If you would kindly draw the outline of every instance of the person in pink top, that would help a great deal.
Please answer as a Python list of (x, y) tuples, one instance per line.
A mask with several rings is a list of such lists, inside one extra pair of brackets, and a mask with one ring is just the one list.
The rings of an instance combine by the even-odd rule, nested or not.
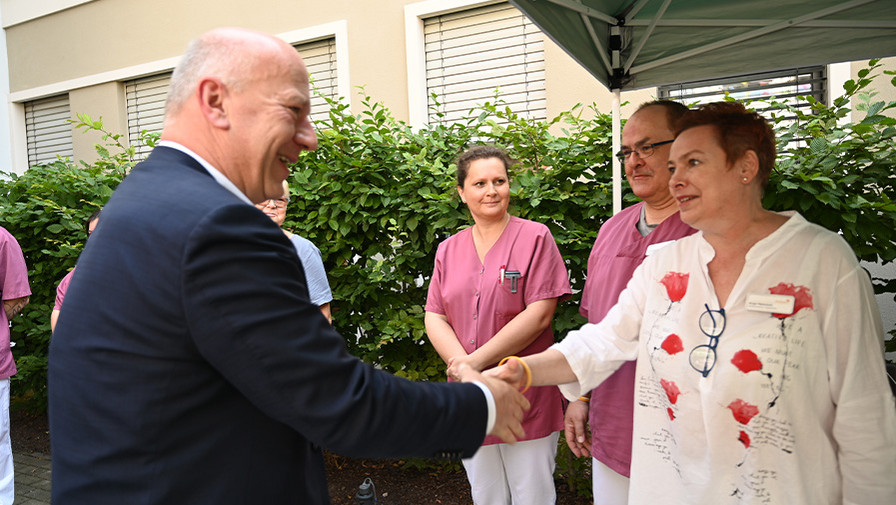
[[(635, 269), (648, 255), (677, 239), (695, 233), (694, 229), (680, 220), (677, 203), (671, 195), (668, 183), (671, 175), (667, 163), (675, 122), (687, 112), (687, 107), (675, 101), (650, 101), (641, 105), (625, 124), (622, 135), (622, 149), (617, 155), (624, 166), (627, 179), (633, 191), (642, 201), (623, 210), (602, 225), (589, 258), (587, 275), (579, 312), (591, 323), (600, 322), (617, 301)], [(565, 435), (568, 446), (576, 456), (592, 456), (593, 497), (596, 505), (627, 503), (631, 461), (634, 397), (635, 361), (623, 365), (608, 379), (589, 394), (570, 404), (565, 415)], [(590, 438), (587, 428), (590, 423)]]
[[(511, 216), (508, 212), (510, 192), (508, 170), (513, 163), (503, 150), (489, 146), (475, 146), (457, 159), (458, 193), (470, 211), (474, 224), (439, 244), (425, 308), (425, 325), (429, 339), (446, 364), (449, 380), (455, 380), (463, 363), (477, 370), (491, 368), (507, 355), (525, 356), (547, 349), (554, 341), (551, 324), (557, 303), (571, 294), (567, 270), (552, 235), (545, 225)], [(523, 421), (526, 436), (512, 446), (489, 436), (474, 457), (462, 460), (471, 486), (474, 503), (478, 505), (542, 505), (554, 503), (556, 498), (553, 475), (559, 430), (563, 427), (562, 400), (557, 387), (530, 388), (525, 394), (532, 406)]]
[[(61, 280), (57, 287), (57, 294), (55, 300), (54, 307), (51, 313), (50, 321), (51, 327), (51, 332), (54, 331), (69, 284), (77, 267), (75, 267)], [(98, 210), (92, 214), (88, 218), (86, 226), (86, 231), (88, 239), (98, 223), (99, 216), (102, 211)]]
[(31, 293), (27, 275), (27, 267), (21, 248), (15, 238), (4, 228), (0, 226), (0, 298), (2, 298), (3, 311), (0, 311), (0, 503), (13, 503), (14, 495), (14, 474), (10, 434), (9, 410), (10, 390), (10, 378), (17, 372), (11, 349), (9, 323), (28, 304)]

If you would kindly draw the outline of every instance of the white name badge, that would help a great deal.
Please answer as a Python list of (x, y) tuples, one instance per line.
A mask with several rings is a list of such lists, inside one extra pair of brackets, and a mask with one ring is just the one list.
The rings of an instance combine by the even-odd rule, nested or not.
[(784, 314), (789, 314), (793, 312), (795, 300), (795, 296), (787, 295), (765, 294), (751, 294), (747, 296), (746, 305), (747, 310), (762, 312)]
[(672, 241), (667, 241), (648, 245), (645, 252), (645, 256), (649, 256), (653, 254), (659, 250), (675, 242), (674, 240)]

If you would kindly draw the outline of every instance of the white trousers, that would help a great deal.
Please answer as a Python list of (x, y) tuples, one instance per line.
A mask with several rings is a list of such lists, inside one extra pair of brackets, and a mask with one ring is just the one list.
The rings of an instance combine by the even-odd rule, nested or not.
[(556, 493), (553, 477), (559, 432), (555, 432), (546, 437), (517, 443), (513, 445), (501, 443), (481, 447), (472, 458), (462, 460), (471, 486), (471, 494), (475, 505), (553, 505), (556, 501)]
[(9, 408), (10, 396), (10, 378), (0, 380), (0, 505), (12, 505), (14, 498), (14, 474), (10, 432)]
[(592, 468), (594, 505), (624, 505), (628, 503), (629, 483), (630, 479), (618, 473), (596, 459), (592, 457)]

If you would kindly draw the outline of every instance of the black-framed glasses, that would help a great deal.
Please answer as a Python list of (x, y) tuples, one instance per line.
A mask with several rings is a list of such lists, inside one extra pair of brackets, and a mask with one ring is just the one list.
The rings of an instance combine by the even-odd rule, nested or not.
[(657, 147), (671, 143), (675, 140), (662, 141), (644, 145), (633, 149), (624, 149), (619, 151), (615, 155), (621, 163), (625, 163), (626, 159), (633, 153), (637, 153), (639, 157), (643, 159), (652, 156), (655, 152), (656, 147)]
[(726, 318), (724, 309), (712, 310), (705, 303), (706, 311), (702, 313), (698, 321), (698, 325), (701, 331), (710, 339), (709, 343), (697, 346), (690, 352), (689, 359), (690, 365), (697, 371), (701, 373), (703, 377), (707, 377), (709, 373), (713, 368), (716, 362), (716, 349), (719, 339), (725, 328), (726, 324)]

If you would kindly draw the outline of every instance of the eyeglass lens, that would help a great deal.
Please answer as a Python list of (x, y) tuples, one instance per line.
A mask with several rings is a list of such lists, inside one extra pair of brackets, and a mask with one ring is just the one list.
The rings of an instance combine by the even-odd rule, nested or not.
[(716, 349), (719, 339), (725, 328), (726, 320), (724, 309), (712, 310), (706, 304), (706, 311), (702, 313), (698, 321), (699, 328), (704, 334), (710, 338), (709, 344), (699, 345), (692, 350), (689, 356), (689, 360), (692, 367), (706, 377), (715, 365), (716, 359)]
[(623, 164), (632, 153), (637, 153), (640, 158), (647, 158), (653, 155), (657, 147), (671, 143), (673, 140), (658, 142), (641, 146), (634, 149), (628, 149), (622, 150), (616, 153), (616, 156)]
[(285, 208), (287, 205), (288, 201), (284, 199), (269, 199), (259, 204), (262, 208), (270, 206), (273, 206), (280, 209)]

